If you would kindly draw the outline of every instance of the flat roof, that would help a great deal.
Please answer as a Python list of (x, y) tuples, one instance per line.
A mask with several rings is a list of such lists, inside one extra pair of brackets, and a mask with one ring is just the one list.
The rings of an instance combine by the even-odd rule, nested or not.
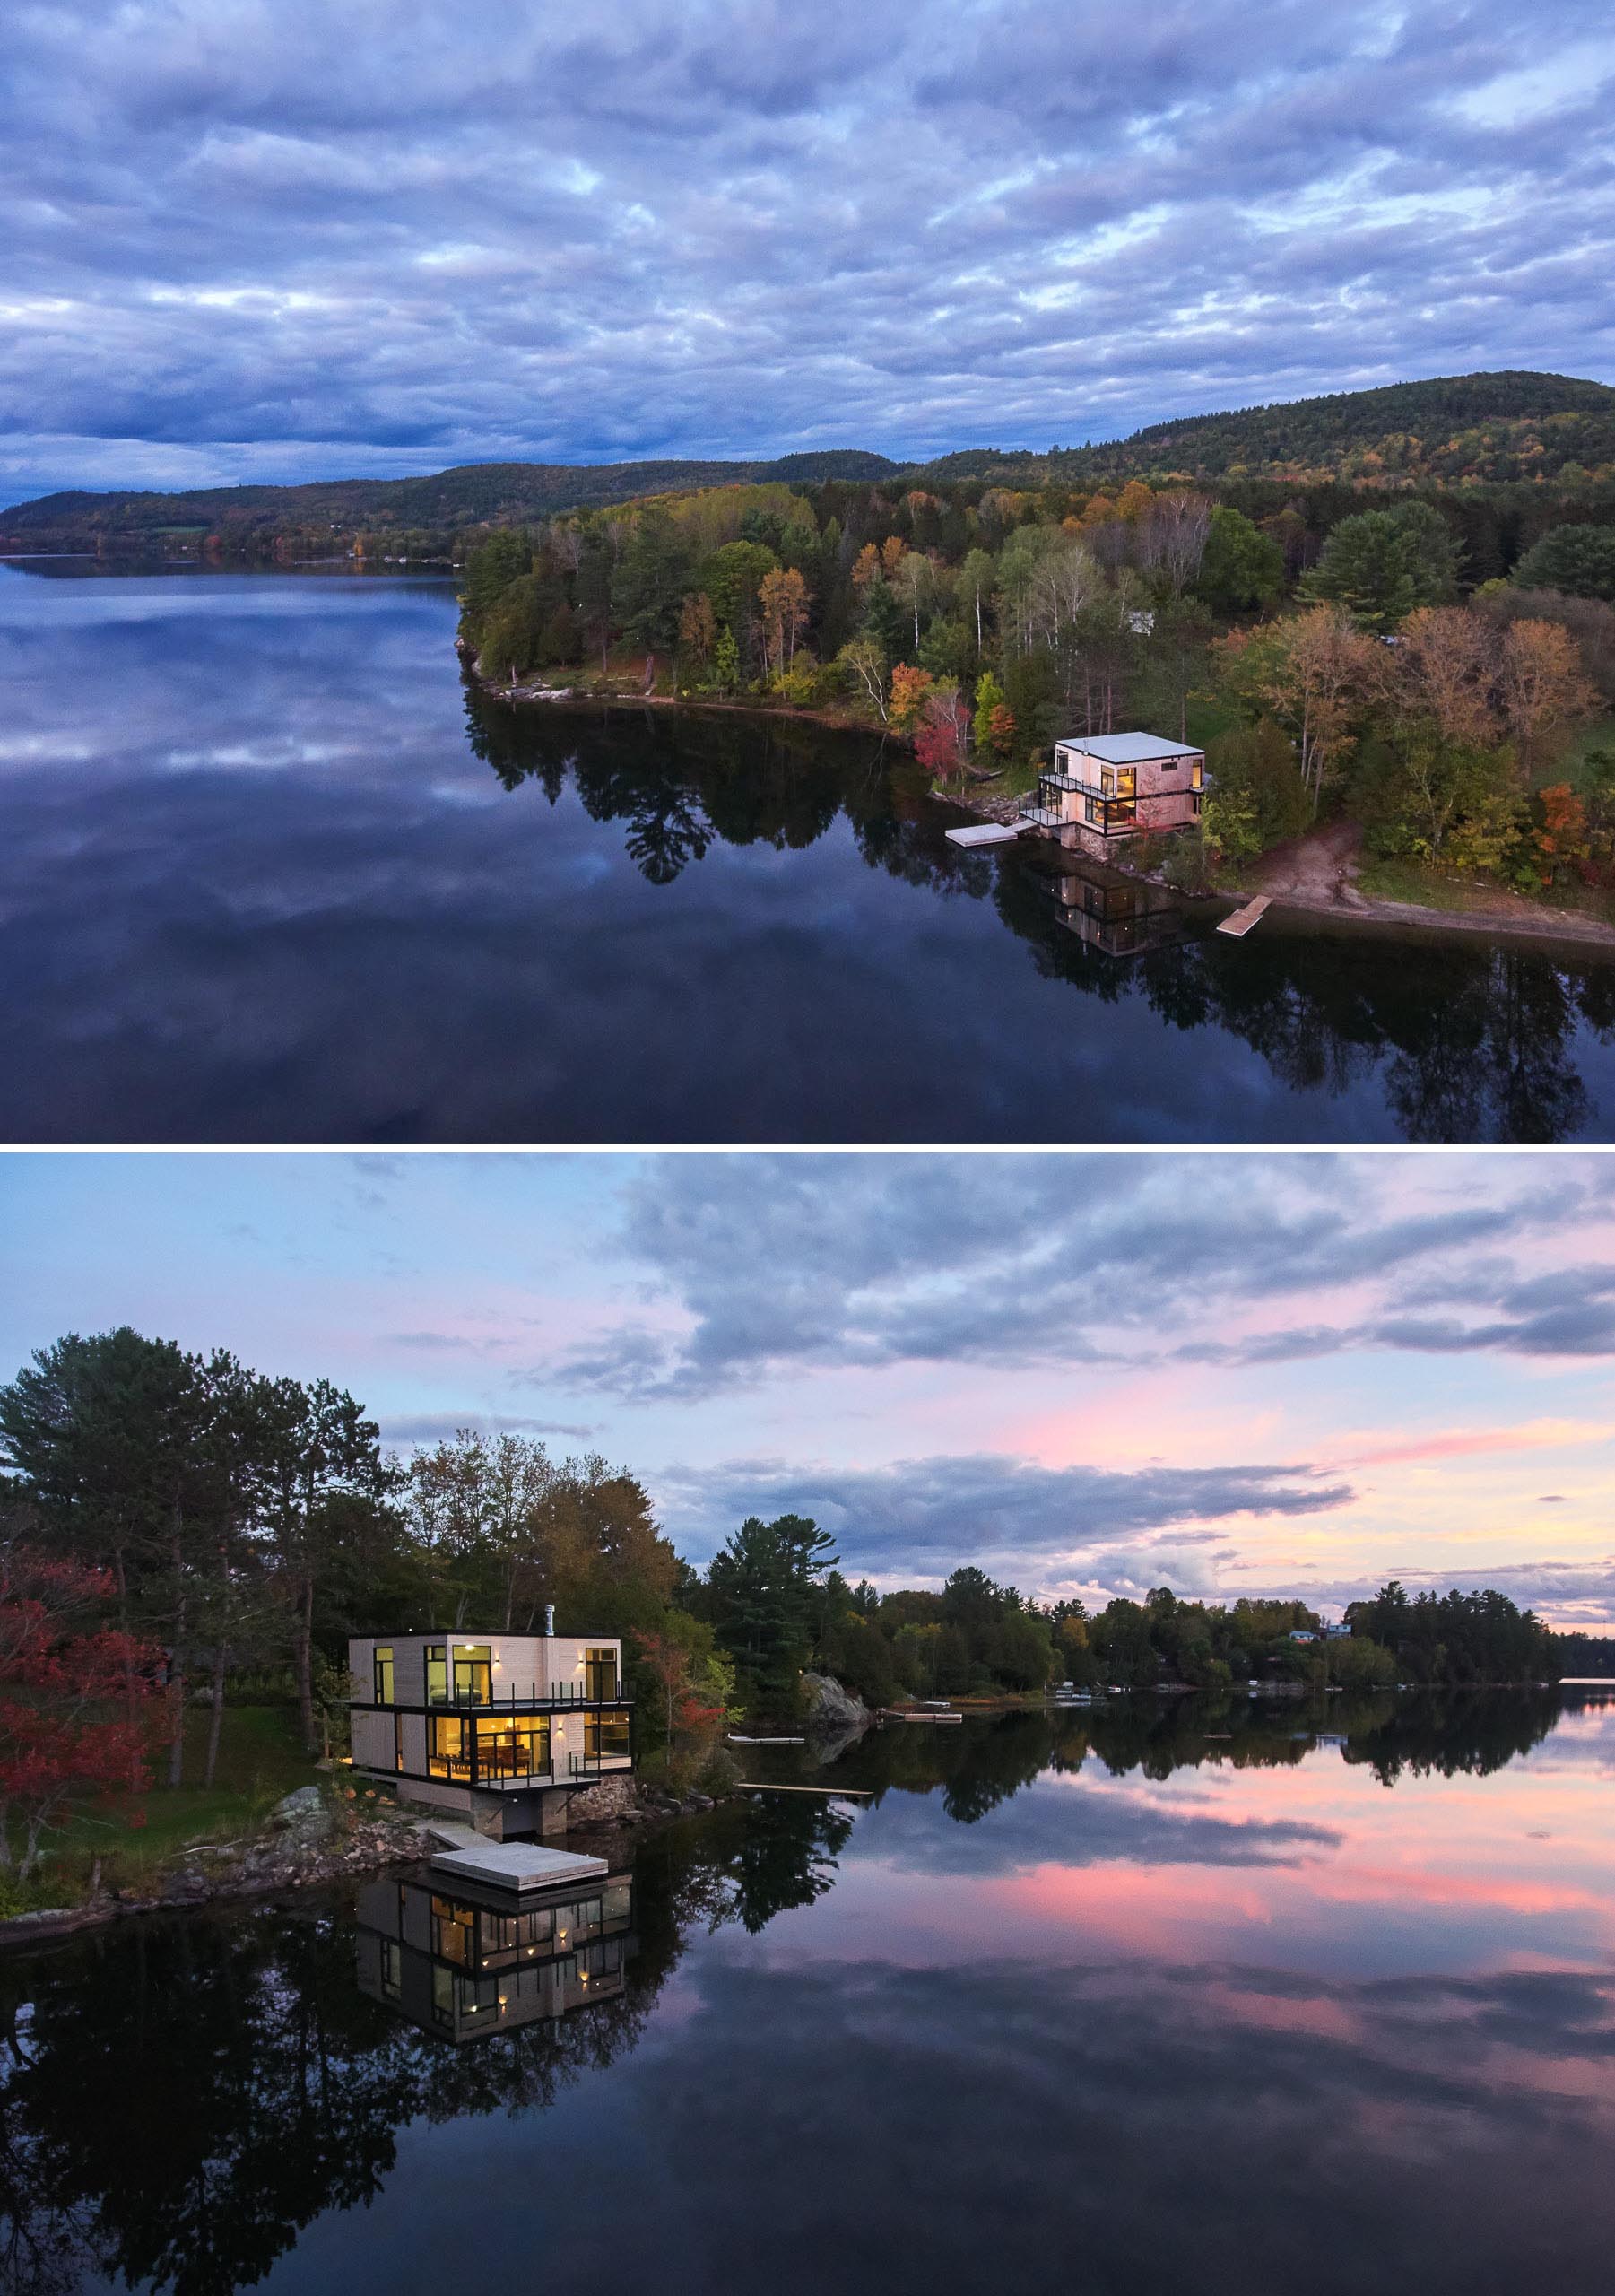
[(1201, 748), (1140, 731), (1096, 736), (1072, 735), (1060, 737), (1058, 746), (1072, 748), (1107, 762), (1116, 764), (1135, 763), (1163, 756), (1197, 756), (1203, 754)]
[(610, 1869), (605, 1859), (559, 1851), (531, 1843), (498, 1843), (489, 1840), (474, 1850), (440, 1851), (431, 1856), (430, 1869), (436, 1873), (483, 1882), (522, 1892), (605, 1875)]

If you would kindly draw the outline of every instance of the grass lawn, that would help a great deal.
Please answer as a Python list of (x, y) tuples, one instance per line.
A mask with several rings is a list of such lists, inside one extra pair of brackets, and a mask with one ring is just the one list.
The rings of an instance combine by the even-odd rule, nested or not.
[[(62, 1832), (48, 1838), (44, 1876), (29, 1893), (29, 1903), (45, 1906), (75, 1902), (86, 1893), (93, 1863), (101, 1860), (103, 1886), (141, 1888), (151, 1885), (184, 1848), (197, 1841), (237, 1839), (260, 1822), (285, 1794), (323, 1778), (301, 1749), (295, 1709), (283, 1706), (226, 1707), (213, 1787), (187, 1784), (173, 1791), (156, 1784), (147, 1795), (82, 1808)], [(209, 1716), (205, 1708), (187, 1712), (186, 1776), (199, 1778), (204, 1762)], [(143, 1810), (145, 1823), (132, 1826), (130, 1818)], [(161, 1756), (152, 1775), (162, 1774)]]

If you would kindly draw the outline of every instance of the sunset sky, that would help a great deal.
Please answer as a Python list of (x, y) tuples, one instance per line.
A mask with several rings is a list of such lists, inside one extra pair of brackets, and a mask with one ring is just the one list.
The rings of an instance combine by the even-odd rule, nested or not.
[(585, 10), (488, 0), (80, 0), (9, 11), (0, 78), (1, 502), (61, 486), (160, 486), (416, 471), (508, 456), (570, 461), (856, 445), (906, 457), (965, 445), (1071, 445), (1168, 415), (1480, 368), (1545, 368), (1609, 379), (1615, 349), (1615, 160), (1609, 134), (1615, 41), (1600, 0), (1460, 0), (1436, 9), (1325, 0), (1203, 0), (1194, 8), (1036, 7), (1030, 0), (831, 0), (794, 11), (770, 0), (595, 0)]
[(1615, 1624), (1615, 1165), (1595, 1156), (1243, 1155), (160, 1155), (9, 1158), (0, 1211), (0, 1372), (59, 1336), (126, 1323), (197, 1349), (223, 1345), (264, 1372), (328, 1377), (354, 1391), (400, 1448), (469, 1424), (541, 1434), (556, 1451), (595, 1449), (641, 1474), (681, 1551), (702, 1561), (746, 1512), (807, 1511), (837, 1533), (847, 1570), (888, 1585), (933, 1582), (967, 1559), (1039, 1594), (1297, 1592), (1333, 1606), (1384, 1580), (1498, 1585), (1560, 1623)]

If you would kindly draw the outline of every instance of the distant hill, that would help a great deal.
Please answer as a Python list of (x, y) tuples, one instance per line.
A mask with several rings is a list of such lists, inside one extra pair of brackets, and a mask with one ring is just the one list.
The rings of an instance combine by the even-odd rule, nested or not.
[(1012, 487), (1046, 483), (1051, 477), (1074, 486), (1175, 476), (1208, 481), (1244, 478), (1442, 485), (1615, 479), (1615, 388), (1597, 382), (1525, 371), (1505, 371), (1419, 381), (1155, 423), (1122, 440), (1049, 454), (965, 451), (926, 465), (917, 482), (981, 479)]
[(1133, 478), (1237, 485), (1240, 481), (1451, 488), (1552, 484), (1561, 494), (1615, 490), (1615, 387), (1593, 381), (1522, 370), (1419, 381), (1155, 423), (1120, 441), (1048, 452), (974, 448), (916, 465), (858, 449), (798, 453), (764, 461), (652, 460), (585, 466), (520, 463), (468, 465), (428, 476), (150, 492), (61, 492), (0, 511), (0, 534), (57, 542), (146, 541), (216, 532), (242, 542), (296, 529), (439, 531), (530, 519), (722, 483), (845, 482), (943, 487), (969, 481), (1027, 490), (1052, 483), (1075, 489), (1117, 486)]
[(582, 466), (519, 463), (472, 465), (413, 478), (340, 480), (294, 485), (246, 485), (161, 492), (62, 491), (0, 511), (0, 531), (15, 534), (79, 532), (88, 535), (157, 536), (186, 530), (234, 532), (334, 524), (350, 531), (377, 528), (451, 529), (481, 523), (514, 523), (568, 510), (614, 504), (651, 494), (730, 483), (810, 483), (831, 478), (869, 483), (888, 477), (901, 467), (882, 456), (855, 449), (791, 454), (767, 461), (657, 460)]

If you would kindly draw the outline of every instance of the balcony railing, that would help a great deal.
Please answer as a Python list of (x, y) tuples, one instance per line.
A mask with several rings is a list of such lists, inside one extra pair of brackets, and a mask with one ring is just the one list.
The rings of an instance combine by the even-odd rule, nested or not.
[(501, 1707), (532, 1709), (583, 1708), (594, 1706), (628, 1706), (635, 1702), (624, 1694), (620, 1684), (603, 1689), (572, 1681), (547, 1684), (507, 1683), (492, 1685), (486, 1695), (466, 1687), (427, 1692), (424, 1703), (433, 1709), (473, 1709), (484, 1711)]

